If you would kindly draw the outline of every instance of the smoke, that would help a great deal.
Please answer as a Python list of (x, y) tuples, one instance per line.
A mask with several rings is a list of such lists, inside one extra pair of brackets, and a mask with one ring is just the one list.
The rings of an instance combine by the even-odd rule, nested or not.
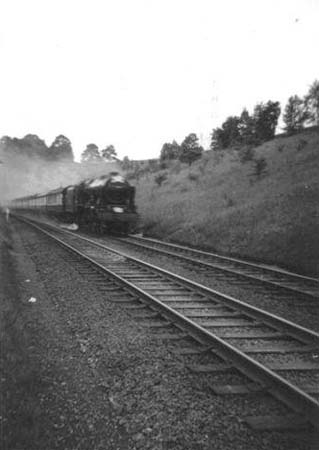
[(54, 161), (46, 161), (40, 158), (30, 157), (23, 155), (9, 155), (4, 153), (0, 155), (0, 205), (4, 206), (9, 203), (12, 199), (40, 193), (44, 193), (50, 190), (79, 183), (85, 179), (92, 178), (109, 173), (113, 171), (122, 172), (120, 165), (116, 162), (82, 163), (71, 162), (66, 160)]

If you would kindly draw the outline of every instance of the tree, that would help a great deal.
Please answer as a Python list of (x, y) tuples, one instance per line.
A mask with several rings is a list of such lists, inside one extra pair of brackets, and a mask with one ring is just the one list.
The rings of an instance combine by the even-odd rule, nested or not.
[(93, 143), (87, 145), (86, 149), (82, 152), (81, 157), (81, 162), (97, 162), (102, 160), (100, 159), (102, 159), (97, 145)]
[(284, 130), (289, 134), (293, 134), (299, 131), (303, 128), (304, 123), (307, 118), (306, 106), (303, 100), (296, 95), (290, 97), (284, 111), (283, 118), (285, 125)]
[(113, 161), (117, 159), (117, 153), (113, 145), (110, 145), (101, 151), (102, 158), (103, 158), (108, 161)]
[(51, 145), (48, 150), (48, 153), (49, 159), (58, 160), (64, 159), (65, 160), (73, 161), (74, 157), (71, 142), (67, 137), (63, 135), (58, 135), (55, 139)]
[(274, 137), (276, 128), (280, 114), (281, 110), (279, 102), (268, 101), (266, 104), (260, 103), (255, 106), (253, 115), (255, 132), (254, 131), (255, 137), (257, 142), (262, 142), (270, 140)]
[(319, 125), (319, 81), (315, 80), (312, 85), (311, 85), (307, 94), (305, 97), (305, 101), (308, 114), (308, 117), (313, 125)]
[(8, 136), (2, 137), (1, 142), (1, 146), (2, 150), (8, 157), (21, 156), (36, 158), (46, 159), (48, 149), (46, 145), (44, 140), (40, 139), (37, 135), (32, 134), (28, 134), (21, 139), (17, 138), (12, 138)]
[(214, 151), (217, 151), (223, 149), (223, 130), (220, 128), (216, 128), (212, 130), (211, 138), (210, 149)]
[(129, 156), (124, 156), (124, 157), (121, 164), (123, 170), (125, 171), (129, 170), (131, 166), (131, 162), (128, 157)]
[(238, 123), (239, 135), (239, 142), (245, 145), (251, 145), (255, 144), (256, 139), (255, 132), (255, 122), (253, 117), (251, 116), (246, 108), (244, 108), (240, 116), (239, 125)]
[(181, 150), (179, 145), (174, 139), (172, 143), (164, 143), (163, 147), (162, 147), (160, 155), (160, 159), (163, 161), (165, 160), (169, 160), (178, 159)]
[(239, 143), (240, 139), (240, 132), (239, 128), (240, 122), (240, 118), (236, 116), (229, 116), (223, 123), (221, 128), (217, 128), (213, 130), (210, 148), (214, 150), (218, 150), (227, 148), (231, 146), (231, 145), (235, 145)]
[(26, 150), (29, 154), (33, 154), (33, 156), (45, 157), (46, 155), (47, 147), (45, 143), (45, 141), (40, 138), (35, 134), (27, 134), (24, 138), (20, 139), (15, 139), (13, 140), (19, 141), (20, 147), (21, 149)]
[(240, 123), (240, 118), (236, 116), (229, 116), (222, 125), (223, 134), (224, 148), (230, 147), (231, 145), (235, 145), (239, 143), (240, 137), (239, 127)]
[(203, 148), (199, 145), (198, 140), (198, 139), (195, 133), (191, 133), (186, 137), (185, 138), (181, 145), (181, 151), (179, 157), (180, 161), (188, 163), (190, 165), (196, 160), (200, 158), (203, 152)]

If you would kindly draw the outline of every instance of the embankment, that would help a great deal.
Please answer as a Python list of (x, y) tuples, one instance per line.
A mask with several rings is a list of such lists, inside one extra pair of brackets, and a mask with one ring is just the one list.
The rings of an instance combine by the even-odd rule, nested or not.
[[(255, 148), (251, 159), (243, 163), (242, 151), (228, 150), (223, 153), (208, 152), (198, 161), (189, 167), (178, 162), (170, 162), (169, 167), (162, 171), (162, 179), (158, 182), (158, 173), (146, 173), (136, 181), (137, 195), (137, 204), (143, 220), (145, 233), (178, 242), (212, 249), (225, 254), (234, 255), (277, 265), (309, 275), (318, 275), (319, 271), (319, 129), (314, 129), (289, 137), (280, 137)], [(264, 159), (264, 163), (258, 163), (259, 159)]]

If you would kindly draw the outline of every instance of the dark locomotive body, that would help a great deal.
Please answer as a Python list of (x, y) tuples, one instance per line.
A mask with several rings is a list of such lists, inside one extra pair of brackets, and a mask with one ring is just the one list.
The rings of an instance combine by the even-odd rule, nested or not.
[(66, 222), (75, 222), (81, 228), (88, 228), (93, 231), (102, 232), (109, 231), (128, 232), (133, 230), (137, 223), (138, 218), (134, 201), (135, 197), (135, 188), (128, 183), (120, 174), (112, 172), (111, 174), (88, 180), (78, 184), (50, 191), (46, 193), (20, 198), (12, 201), (12, 208), (21, 211), (32, 211), (43, 212)]

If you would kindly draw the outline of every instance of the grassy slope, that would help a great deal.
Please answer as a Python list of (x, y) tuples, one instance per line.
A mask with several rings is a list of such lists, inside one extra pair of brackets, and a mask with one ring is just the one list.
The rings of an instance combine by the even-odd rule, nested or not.
[(156, 174), (149, 174), (137, 180), (137, 202), (145, 227), (149, 234), (184, 243), (214, 249), (221, 252), (275, 264), (312, 275), (319, 274), (319, 130), (313, 130), (291, 137), (281, 137), (255, 148), (255, 158), (264, 157), (267, 162), (267, 172), (258, 179), (254, 174), (254, 162), (240, 163), (237, 151), (229, 152), (222, 157), (211, 154), (189, 167), (174, 162), (168, 171), (168, 179), (159, 187), (154, 181)]

